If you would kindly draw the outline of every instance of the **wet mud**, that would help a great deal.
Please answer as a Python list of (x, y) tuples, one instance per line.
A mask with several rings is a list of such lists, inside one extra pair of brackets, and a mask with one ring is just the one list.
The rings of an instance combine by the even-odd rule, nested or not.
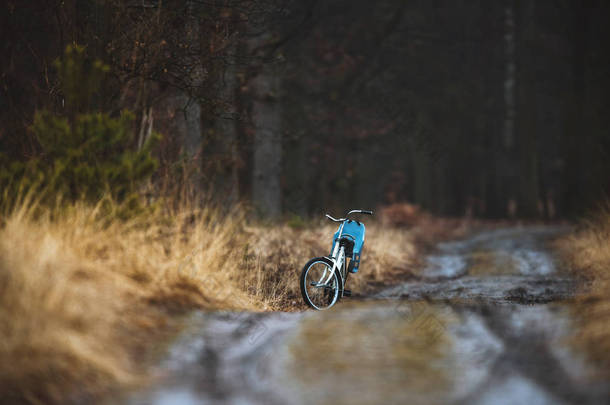
[(610, 404), (608, 383), (596, 377), (595, 371), (569, 341), (578, 332), (570, 302), (576, 291), (575, 282), (562, 269), (547, 247), (547, 241), (566, 229), (550, 227), (503, 228), (481, 233), (465, 240), (441, 244), (429, 258), (421, 279), (391, 287), (373, 296), (344, 300), (329, 311), (293, 313), (243, 313), (219, 312), (194, 314), (182, 336), (175, 342), (164, 361), (155, 368), (153, 383), (120, 399), (124, 404), (368, 404), (372, 403), (421, 404), (439, 403), (456, 404)]

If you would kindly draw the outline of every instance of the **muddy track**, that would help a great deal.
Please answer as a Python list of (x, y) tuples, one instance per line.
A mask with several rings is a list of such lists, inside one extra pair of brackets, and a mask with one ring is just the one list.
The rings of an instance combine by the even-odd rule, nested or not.
[(193, 316), (186, 331), (173, 346), (164, 362), (158, 365), (154, 384), (121, 399), (126, 404), (187, 404), (380, 403), (512, 404), (516, 403), (557, 404), (610, 403), (608, 384), (592, 377), (594, 371), (569, 341), (576, 327), (568, 300), (575, 292), (574, 281), (558, 270), (558, 264), (546, 246), (547, 239), (565, 230), (551, 227), (505, 228), (481, 233), (468, 239), (439, 245), (438, 251), (430, 255), (421, 279), (392, 287), (373, 296), (341, 303), (330, 311), (295, 313), (198, 313)]

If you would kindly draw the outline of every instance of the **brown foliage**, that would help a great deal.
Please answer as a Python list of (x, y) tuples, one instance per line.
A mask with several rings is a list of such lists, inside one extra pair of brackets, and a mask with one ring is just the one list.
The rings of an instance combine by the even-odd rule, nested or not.
[(560, 240), (557, 245), (571, 269), (576, 275), (586, 280), (584, 294), (579, 297), (576, 302), (576, 310), (581, 328), (575, 342), (584, 347), (592, 361), (598, 364), (606, 374), (610, 374), (610, 209), (607, 208), (597, 216), (594, 220), (586, 222), (584, 227), (578, 231)]
[(397, 226), (414, 226), (424, 217), (428, 215), (424, 212), (416, 205), (408, 203), (395, 203), (393, 204), (382, 207), (380, 211), (381, 223), (386, 226), (390, 225)]

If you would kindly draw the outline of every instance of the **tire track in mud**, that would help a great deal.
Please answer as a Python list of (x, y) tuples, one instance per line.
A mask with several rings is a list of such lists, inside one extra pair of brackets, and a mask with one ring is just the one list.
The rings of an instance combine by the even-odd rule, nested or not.
[[(608, 403), (608, 389), (603, 384), (589, 383), (580, 361), (564, 347), (571, 334), (571, 315), (568, 309), (539, 304), (565, 301), (575, 294), (575, 283), (571, 278), (557, 275), (557, 264), (544, 245), (549, 238), (565, 230), (565, 228), (534, 227), (505, 229), (482, 233), (468, 240), (441, 244), (438, 253), (429, 257), (423, 282), (407, 283), (384, 292), (380, 295), (386, 298), (394, 296), (410, 299), (442, 300), (463, 316), (478, 317), (489, 336), (493, 336), (501, 345), (501, 349), (487, 369), (486, 377), (455, 402), (464, 404), (481, 403)], [(480, 275), (470, 274), (483, 255), (484, 264), (492, 268)]]
[(128, 396), (122, 403), (134, 405), (175, 405), (237, 403), (252, 403), (281, 404), (286, 403), (284, 395), (279, 395), (277, 387), (273, 387), (273, 379), (272, 360), (276, 346), (280, 344), (285, 334), (294, 328), (303, 314), (297, 313), (200, 312), (193, 315), (189, 321), (189, 326), (178, 341), (173, 345), (167, 357), (159, 366), (152, 386)]
[(489, 403), (512, 403), (519, 402), (548, 404), (567, 403), (581, 404), (592, 403), (604, 403), (604, 392), (600, 388), (583, 381), (582, 364), (574, 364), (578, 361), (562, 346), (569, 335), (569, 324), (563, 320), (558, 324), (554, 324), (558, 319), (567, 315), (564, 308), (558, 307), (546, 308), (542, 306), (524, 306), (509, 305), (501, 306), (484, 304), (477, 306), (456, 307), (458, 311), (471, 314), (480, 318), (484, 326), (502, 345), (502, 349), (494, 358), (484, 379), (457, 403), (464, 404)]

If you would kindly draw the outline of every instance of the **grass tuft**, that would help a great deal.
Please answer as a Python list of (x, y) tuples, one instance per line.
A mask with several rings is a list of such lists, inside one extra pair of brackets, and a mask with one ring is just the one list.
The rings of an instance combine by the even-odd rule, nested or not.
[(579, 230), (559, 241), (558, 246), (568, 264), (575, 274), (585, 280), (586, 292), (578, 298), (576, 305), (581, 328), (576, 341), (580, 345), (584, 346), (592, 361), (598, 364), (603, 372), (610, 374), (610, 206), (602, 210), (594, 217), (583, 222)]

